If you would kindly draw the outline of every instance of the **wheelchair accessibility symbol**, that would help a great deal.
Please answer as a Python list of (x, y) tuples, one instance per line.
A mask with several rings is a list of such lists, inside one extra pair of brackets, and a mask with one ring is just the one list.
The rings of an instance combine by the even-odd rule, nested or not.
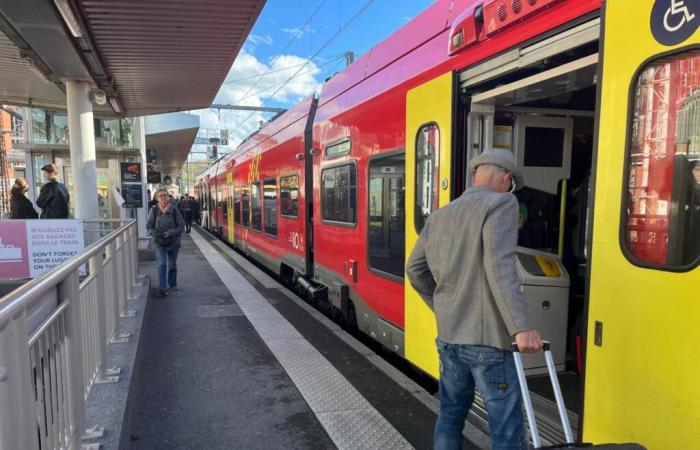
[(657, 0), (652, 8), (651, 19), (651, 30), (654, 37), (658, 42), (664, 45), (675, 45), (681, 43), (690, 37), (697, 29), (700, 24), (700, 0)]

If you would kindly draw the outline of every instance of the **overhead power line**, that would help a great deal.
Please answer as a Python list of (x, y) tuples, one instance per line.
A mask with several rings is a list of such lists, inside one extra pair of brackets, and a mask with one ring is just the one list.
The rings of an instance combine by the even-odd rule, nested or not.
[[(276, 87), (276, 85), (272, 85), (250, 93), (244, 96), (237, 99), (235, 103), (239, 103), (249, 98), (257, 96)], [(338, 55), (333, 58), (328, 60), (321, 64), (317, 65), (318, 68), (323, 67), (329, 64), (337, 61), (342, 63), (341, 59), (345, 57), (342, 55)], [(293, 77), (283, 81), (287, 83), (297, 77), (311, 73), (315, 71), (315, 67), (308, 70), (300, 73), (296, 73)], [(294, 67), (304, 66), (309, 63), (307, 61), (299, 65)]]
[[(267, 75), (288, 71), (293, 68), (301, 67), (306, 64), (306, 61), (301, 63), (292, 65), (267, 72)], [(319, 67), (336, 61), (342, 58), (347, 58), (347, 54), (352, 52), (344, 52), (344, 53), (335, 55), (331, 55), (330, 59), (329, 59), (321, 64), (319, 64)], [(255, 74), (257, 75), (246, 76), (246, 77), (225, 81), (224, 84), (231, 84), (249, 80), (262, 77), (262, 75)]]
[(288, 109), (283, 108), (267, 107), (263, 107), (240, 105), (212, 104), (210, 108), (217, 109), (235, 110), (267, 112), (282, 113)]
[[(306, 63), (302, 66), (291, 76), (263, 102), (262, 107), (293, 79), (308, 64), (314, 59), (324, 50), (364, 12), (376, 0), (367, 0), (359, 10), (335, 33), (308, 59)], [(241, 122), (241, 124), (234, 131), (238, 130), (241, 126), (251, 118), (255, 113), (253, 112)]]
[[(260, 77), (257, 82), (253, 84), (245, 94), (243, 94), (243, 98), (249, 94), (251, 90), (255, 87), (270, 70), (274, 65), (278, 58), (282, 56), (295, 40), (301, 36), (309, 23), (311, 22), (313, 18), (327, 1), (328, 0), (322, 0), (321, 2), (312, 13), (307, 20), (298, 30), (290, 40), (285, 47), (273, 60), (268, 67), (268, 68)], [(243, 99), (237, 99), (234, 103), (238, 103)]]

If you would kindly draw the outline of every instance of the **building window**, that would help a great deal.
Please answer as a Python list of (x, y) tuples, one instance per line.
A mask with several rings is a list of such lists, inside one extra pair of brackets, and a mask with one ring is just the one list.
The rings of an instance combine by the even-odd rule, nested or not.
[(322, 179), (322, 218), (327, 221), (354, 224), (356, 220), (357, 199), (356, 190), (356, 168), (354, 164), (348, 164), (323, 170), (321, 175)]
[(700, 259), (700, 75), (700, 51), (695, 50), (660, 58), (649, 63), (639, 72), (634, 89), (628, 161), (627, 197), (624, 214), (624, 243), (632, 259), (645, 264), (675, 268), (685, 268), (697, 264)]
[(350, 153), (351, 149), (351, 143), (350, 139), (343, 139), (342, 141), (331, 144), (326, 147), (326, 158), (333, 158), (345, 155)]
[(422, 126), (418, 132), (416, 142), (416, 191), (415, 223), (416, 231), (420, 233), (429, 214), (438, 208), (438, 177), (439, 173), (438, 169), (439, 153), (439, 129), (436, 123), (432, 123)]
[(242, 212), (242, 225), (249, 226), (250, 222), (250, 191), (248, 186), (243, 187), (241, 192)]
[(263, 184), (264, 223), (265, 232), (273, 236), (277, 236), (277, 188), (275, 179), (268, 180), (265, 180)]
[(285, 217), (294, 218), (298, 218), (298, 206), (299, 196), (298, 175), (293, 175), (280, 178), (280, 203), (281, 215)]
[(251, 184), (251, 227), (256, 230), (261, 230), (262, 226), (262, 208), (261, 201), (260, 182), (255, 182)]
[(373, 269), (403, 278), (404, 270), (405, 240), (405, 190), (404, 186), (405, 178), (404, 170), (405, 164), (405, 158), (403, 154), (373, 159), (369, 164), (368, 215), (368, 248), (369, 266)]
[(234, 188), (233, 206), (234, 210), (234, 222), (237, 224), (241, 224), (241, 210), (240, 212), (241, 204), (241, 189), (239, 186)]

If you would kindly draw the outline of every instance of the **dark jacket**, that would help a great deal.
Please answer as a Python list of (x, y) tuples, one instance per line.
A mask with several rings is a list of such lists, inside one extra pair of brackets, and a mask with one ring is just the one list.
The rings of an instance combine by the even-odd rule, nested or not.
[(445, 343), (489, 346), (508, 350), (515, 334), (533, 328), (516, 265), (518, 203), (514, 195), (507, 193), (497, 193), (484, 186), (469, 187), (459, 198), (430, 214), (406, 266), (406, 271), (412, 286), (436, 314), (438, 335)]
[(191, 220), (193, 212), (193, 202), (190, 200), (184, 200), (179, 203), (179, 208), (182, 213), (184, 218), (187, 220), (187, 219)]
[(184, 220), (181, 213), (175, 205), (171, 204), (168, 210), (162, 214), (158, 205), (151, 208), (147, 222), (146, 227), (150, 236), (153, 237), (155, 245), (169, 249), (175, 249), (180, 247), (180, 238), (184, 228)]
[(42, 186), (40, 195), (36, 202), (37, 206), (42, 209), (41, 215), (41, 219), (63, 219), (68, 218), (69, 208), (69, 194), (67, 189), (64, 184), (54, 180), (48, 182)]
[(38, 218), (38, 215), (29, 199), (27, 199), (23, 192), (12, 189), (10, 209), (11, 212), (10, 219), (34, 219)]

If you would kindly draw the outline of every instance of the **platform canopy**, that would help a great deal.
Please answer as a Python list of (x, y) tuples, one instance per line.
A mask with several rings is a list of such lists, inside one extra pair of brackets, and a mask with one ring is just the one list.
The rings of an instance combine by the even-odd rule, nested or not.
[(202, 108), (210, 106), (264, 5), (264, 0), (0, 0), (0, 103), (37, 106), (61, 109), (66, 109), (65, 80), (89, 81), (107, 93), (107, 104), (94, 106), (96, 114), (138, 116)]

